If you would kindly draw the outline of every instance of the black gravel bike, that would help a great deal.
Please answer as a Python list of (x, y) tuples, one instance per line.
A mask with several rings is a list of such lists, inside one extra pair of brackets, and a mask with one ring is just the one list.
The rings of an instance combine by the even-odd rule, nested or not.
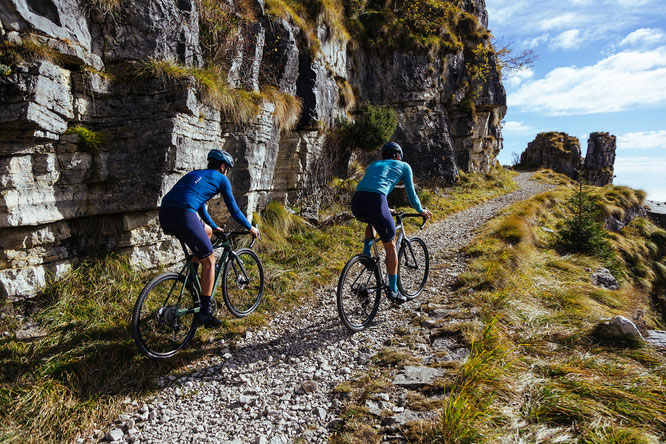
[[(377, 313), (380, 304), (382, 291), (388, 294), (388, 287), (382, 271), (382, 261), (379, 255), (378, 243), (381, 241), (378, 237), (373, 240), (372, 256), (361, 254), (353, 256), (346, 264), (340, 276), (337, 289), (337, 305), (339, 316), (346, 327), (354, 332), (363, 330), (371, 323)], [(404, 233), (403, 219), (410, 217), (420, 217), (424, 220), (420, 230), (425, 226), (426, 218), (420, 214), (408, 214), (403, 212), (394, 214), (396, 221), (396, 245), (398, 249), (398, 267), (397, 282), (399, 292), (405, 296), (408, 301), (419, 295), (425, 286), (429, 272), (429, 256), (426, 244), (422, 239), (416, 236), (407, 237)]]
[[(185, 243), (179, 239), (186, 257), (185, 263), (179, 273), (169, 272), (161, 274), (150, 281), (141, 292), (135, 304), (132, 319), (132, 334), (138, 348), (143, 354), (153, 359), (162, 359), (170, 357), (187, 346), (194, 336), (198, 324), (195, 320), (195, 314), (199, 312), (201, 288), (201, 283), (197, 271), (197, 265), (192, 261), (193, 255), (189, 254)], [(232, 231), (219, 234), (213, 243), (213, 250), (223, 250), (217, 259), (211, 302), (211, 313), (215, 313), (217, 306), (215, 298), (220, 280), (222, 297), (227, 308), (235, 317), (244, 317), (256, 310), (262, 299), (264, 287), (264, 276), (263, 267), (258, 256), (251, 248), (254, 244), (255, 238), (248, 247), (233, 251), (233, 237), (250, 234), (246, 231)]]

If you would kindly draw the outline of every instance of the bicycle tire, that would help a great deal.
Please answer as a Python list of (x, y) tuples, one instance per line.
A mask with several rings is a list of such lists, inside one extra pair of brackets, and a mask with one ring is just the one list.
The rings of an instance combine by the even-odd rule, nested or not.
[[(368, 327), (376, 315), (381, 301), (381, 292), (383, 287), (377, 262), (364, 255), (355, 255), (347, 262), (340, 276), (337, 289), (337, 307), (340, 318), (345, 326), (353, 332), (358, 332)], [(363, 261), (372, 261), (373, 265), (371, 269), (367, 268)], [(354, 308), (360, 308), (360, 316), (356, 317)], [(370, 285), (374, 275), (374, 286)], [(374, 292), (374, 300), (372, 295)]]
[[(188, 345), (195, 333), (197, 326), (194, 313), (189, 314), (179, 317), (175, 316), (175, 305), (168, 305), (172, 301), (176, 305), (185, 277), (178, 273), (163, 273), (150, 281), (143, 289), (136, 301), (132, 317), (132, 335), (140, 352), (152, 359), (162, 359), (169, 358)], [(183, 296), (180, 307), (187, 308), (193, 307), (198, 304), (198, 297), (192, 285), (188, 285), (183, 291)], [(177, 337), (180, 330), (184, 330), (183, 334)]]
[[(399, 290), (409, 301), (419, 295), (425, 286), (429, 273), (429, 256), (427, 247), (424, 241), (416, 236), (414, 236), (402, 241), (398, 255), (398, 271), (397, 282)], [(422, 269), (422, 272), (417, 271)]]
[(225, 304), (231, 313), (236, 317), (244, 317), (255, 311), (262, 299), (264, 288), (264, 273), (262, 264), (256, 253), (247, 247), (236, 252), (232, 252), (224, 266), (222, 282), (222, 291)]

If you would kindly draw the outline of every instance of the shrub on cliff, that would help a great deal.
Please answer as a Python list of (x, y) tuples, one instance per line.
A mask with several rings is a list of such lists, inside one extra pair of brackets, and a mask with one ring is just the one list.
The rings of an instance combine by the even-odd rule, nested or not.
[(397, 126), (397, 117), (395, 112), (391, 107), (367, 105), (353, 123), (344, 122), (342, 126), (344, 135), (343, 142), (348, 148), (358, 148), (366, 151), (370, 151), (378, 148), (390, 139), (393, 135)]

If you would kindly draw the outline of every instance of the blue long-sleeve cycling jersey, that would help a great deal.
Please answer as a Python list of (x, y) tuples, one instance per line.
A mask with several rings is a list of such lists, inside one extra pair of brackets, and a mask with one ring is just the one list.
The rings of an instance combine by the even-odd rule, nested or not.
[(220, 192), (231, 215), (236, 221), (247, 229), (251, 229), (251, 224), (239, 209), (232, 193), (231, 186), (228, 178), (217, 170), (207, 169), (205, 170), (196, 170), (183, 176), (164, 197), (161, 203), (162, 207), (174, 207), (197, 212), (201, 217), (212, 229), (216, 230), (217, 226), (206, 210), (205, 203)]
[(387, 196), (401, 180), (404, 181), (405, 187), (410, 204), (419, 213), (423, 212), (420, 201), (414, 190), (413, 178), (413, 174), (410, 166), (405, 162), (392, 159), (385, 159), (373, 162), (367, 168), (364, 176), (356, 188), (359, 191), (365, 191), (379, 193)]

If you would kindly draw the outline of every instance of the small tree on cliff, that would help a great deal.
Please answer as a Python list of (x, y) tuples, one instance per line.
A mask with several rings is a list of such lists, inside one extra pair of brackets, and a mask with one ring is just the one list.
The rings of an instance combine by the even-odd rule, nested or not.
[(587, 254), (608, 259), (611, 249), (608, 239), (601, 222), (598, 221), (600, 211), (594, 198), (591, 194), (589, 187), (585, 186), (581, 177), (581, 170), (578, 169), (578, 186), (567, 203), (572, 215), (565, 220), (563, 228), (558, 232), (558, 244), (565, 252)]
[(385, 106), (379, 106), (367, 105), (361, 112), (353, 123), (343, 122), (344, 142), (349, 148), (357, 148), (366, 151), (371, 151), (378, 148), (388, 141), (393, 135), (397, 126), (397, 116), (395, 112), (392, 108)]
[(498, 66), (505, 77), (509, 77), (517, 72), (531, 68), (535, 61), (540, 57), (532, 50), (524, 50), (517, 54), (512, 47), (511, 49), (512, 41), (505, 41), (501, 38), (497, 39), (493, 38), (491, 44), (495, 51)]

